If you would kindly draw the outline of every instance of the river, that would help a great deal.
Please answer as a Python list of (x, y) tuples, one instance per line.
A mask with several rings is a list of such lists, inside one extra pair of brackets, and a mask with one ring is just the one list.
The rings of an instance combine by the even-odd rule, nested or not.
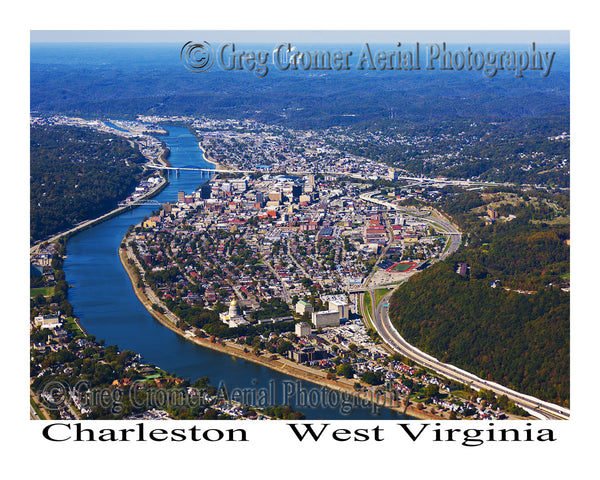
[[(195, 345), (163, 326), (150, 315), (135, 296), (130, 281), (119, 260), (117, 252), (122, 238), (130, 225), (135, 225), (159, 207), (141, 206), (72, 236), (67, 243), (67, 256), (64, 266), (67, 281), (72, 287), (69, 291), (69, 299), (84, 328), (98, 339), (104, 339), (107, 345), (117, 344), (120, 349), (127, 349), (141, 354), (145, 362), (156, 365), (166, 371), (191, 380), (207, 375), (214, 386), (225, 385), (230, 392), (235, 388), (250, 391), (257, 388), (271, 404), (283, 403), (285, 392), (301, 393), (297, 398), (306, 398), (305, 402), (297, 403), (292, 397), (288, 403), (304, 413), (308, 419), (399, 419), (403, 416), (389, 409), (381, 409), (376, 415), (371, 406), (358, 406), (350, 412), (345, 411), (337, 393), (308, 382), (301, 382), (303, 390), (298, 392), (298, 380), (254, 363)], [(168, 127), (169, 136), (160, 137), (172, 150), (168, 161), (175, 167), (213, 168), (213, 164), (206, 162), (194, 136), (185, 128)], [(209, 179), (208, 175), (190, 171), (182, 171), (179, 176), (170, 174), (170, 184), (153, 199), (161, 203), (177, 201), (177, 191), (192, 192)]]

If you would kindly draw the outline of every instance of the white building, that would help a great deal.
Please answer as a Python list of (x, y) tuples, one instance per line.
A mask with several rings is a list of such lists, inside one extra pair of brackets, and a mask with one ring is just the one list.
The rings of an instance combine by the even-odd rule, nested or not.
[(235, 179), (230, 182), (233, 190), (241, 192), (245, 192), (247, 189), (247, 181), (244, 179)]
[(310, 335), (311, 331), (311, 327), (308, 323), (304, 322), (300, 322), (295, 325), (295, 334), (299, 336), (299, 337), (303, 336), (307, 336)]
[(231, 328), (234, 328), (241, 325), (247, 325), (250, 323), (245, 320), (244, 316), (239, 314), (237, 300), (233, 299), (230, 305), (228, 312), (224, 312), (220, 313), (220, 320)]
[(313, 308), (311, 304), (307, 302), (301, 300), (299, 301), (298, 301), (295, 308), (297, 313), (301, 315), (304, 315), (305, 313), (312, 314), (313, 312)]
[(340, 326), (340, 315), (338, 310), (326, 310), (328, 311), (312, 312), (312, 322), (315, 328), (327, 327)]
[(343, 294), (336, 294), (334, 295), (325, 295), (321, 296), (321, 300), (328, 303), (328, 310), (337, 310), (340, 314), (340, 319), (349, 319), (349, 306), (348, 297)]
[(35, 327), (39, 326), (43, 329), (45, 328), (52, 329), (60, 327), (62, 324), (62, 322), (59, 315), (41, 315), (34, 318)]
[(330, 311), (335, 310), (339, 312), (339, 319), (349, 319), (349, 306), (348, 302), (341, 300), (330, 300), (328, 303), (328, 307)]

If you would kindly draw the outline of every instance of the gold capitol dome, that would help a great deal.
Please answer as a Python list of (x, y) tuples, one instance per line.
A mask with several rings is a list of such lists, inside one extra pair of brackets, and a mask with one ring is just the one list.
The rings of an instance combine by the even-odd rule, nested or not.
[(230, 306), (237, 306), (237, 300), (235, 298), (231, 301)]

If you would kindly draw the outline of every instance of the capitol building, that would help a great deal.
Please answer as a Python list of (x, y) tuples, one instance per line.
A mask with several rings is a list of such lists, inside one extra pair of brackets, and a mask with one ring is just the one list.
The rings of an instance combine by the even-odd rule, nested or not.
[(231, 328), (233, 328), (242, 325), (247, 325), (250, 323), (244, 319), (243, 314), (240, 314), (238, 304), (235, 298), (231, 302), (228, 311), (220, 313), (220, 320)]

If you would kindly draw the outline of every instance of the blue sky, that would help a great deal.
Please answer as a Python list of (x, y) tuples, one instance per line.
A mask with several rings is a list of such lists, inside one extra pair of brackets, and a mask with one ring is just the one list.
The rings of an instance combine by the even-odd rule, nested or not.
[(342, 42), (393, 42), (401, 40), (408, 42), (440, 42), (457, 43), (466, 42), (474, 44), (489, 43), (528, 43), (533, 42), (549, 44), (568, 44), (570, 35), (568, 30), (471, 30), (464, 31), (452, 30), (421, 30), (417, 31), (364, 30), (245, 30), (30, 30), (30, 39), (32, 43), (71, 42), (142, 42), (154, 43), (183, 42), (199, 38), (215, 41), (269, 42), (273, 41), (300, 42), (304, 41), (325, 43)]

